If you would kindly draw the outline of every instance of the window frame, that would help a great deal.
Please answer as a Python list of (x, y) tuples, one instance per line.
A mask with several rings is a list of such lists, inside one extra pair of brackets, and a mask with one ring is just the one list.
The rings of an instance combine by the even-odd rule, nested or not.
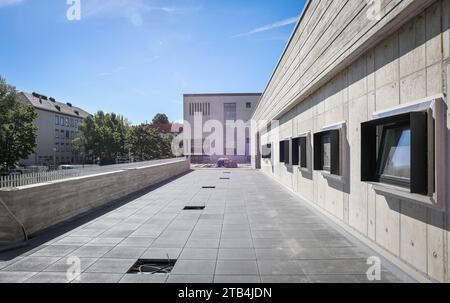
[[(331, 175), (338, 176), (343, 176), (343, 169), (341, 161), (342, 147), (342, 140), (341, 138), (343, 130), (343, 122), (338, 127), (334, 127), (326, 128), (320, 132), (314, 133), (314, 171), (321, 171)], [(323, 137), (327, 137), (330, 136), (330, 169), (326, 170), (323, 163), (324, 151)]]
[[(382, 170), (383, 154), (385, 150), (386, 138), (387, 134), (387, 130), (396, 129), (410, 130), (410, 124), (406, 121), (398, 121), (400, 122), (387, 124), (382, 126), (381, 137), (379, 137), (377, 157), (377, 165), (375, 173), (375, 178), (378, 182), (390, 184), (408, 188), (411, 186), (411, 178), (405, 178), (383, 174)], [(410, 164), (410, 171), (411, 169), (411, 162)], [(410, 148), (411, 150), (411, 143)]]

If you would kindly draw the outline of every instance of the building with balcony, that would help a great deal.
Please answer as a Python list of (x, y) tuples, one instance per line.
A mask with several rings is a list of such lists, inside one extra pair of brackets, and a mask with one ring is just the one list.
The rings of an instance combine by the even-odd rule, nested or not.
[(65, 164), (75, 164), (81, 161), (78, 154), (74, 152), (72, 144), (73, 139), (77, 136), (78, 127), (83, 118), (87, 117), (89, 113), (80, 108), (74, 106), (70, 103), (57, 102), (54, 98), (35, 93), (30, 94), (24, 92), (20, 94), (22, 100), (34, 107), (38, 115), (34, 123), (38, 129), (35, 152), (26, 159), (21, 160), (20, 164), (26, 166), (47, 166)]

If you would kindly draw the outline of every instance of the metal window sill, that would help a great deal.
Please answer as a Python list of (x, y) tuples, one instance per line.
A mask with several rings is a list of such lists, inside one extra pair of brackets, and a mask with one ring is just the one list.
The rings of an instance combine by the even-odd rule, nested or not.
[(334, 175), (327, 171), (322, 171), (319, 173), (321, 173), (323, 177), (331, 181), (342, 183), (344, 182), (344, 180), (343, 176), (338, 175)]
[(371, 182), (366, 183), (370, 184), (376, 193), (384, 196), (388, 196), (410, 202), (422, 205), (428, 207), (433, 208), (440, 211), (445, 211), (443, 205), (439, 205), (436, 200), (435, 196), (427, 196), (418, 194), (414, 194), (409, 191), (409, 189), (393, 185), (383, 183)]

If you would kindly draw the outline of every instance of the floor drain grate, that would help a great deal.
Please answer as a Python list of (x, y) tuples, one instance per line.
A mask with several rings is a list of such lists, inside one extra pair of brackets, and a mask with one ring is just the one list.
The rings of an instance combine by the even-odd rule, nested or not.
[(214, 189), (217, 187), (215, 186), (204, 186), (201, 188), (206, 189)]
[(186, 206), (185, 205), (184, 210), (204, 210), (205, 208), (205, 206)]
[(231, 172), (223, 172), (223, 174), (231, 174)]
[(220, 180), (230, 180), (230, 178), (226, 177), (221, 177)]
[(127, 273), (130, 274), (150, 274), (148, 275), (157, 274), (169, 274), (172, 270), (175, 265), (177, 260), (170, 259), (164, 260), (155, 260), (143, 259), (139, 259), (129, 270)]

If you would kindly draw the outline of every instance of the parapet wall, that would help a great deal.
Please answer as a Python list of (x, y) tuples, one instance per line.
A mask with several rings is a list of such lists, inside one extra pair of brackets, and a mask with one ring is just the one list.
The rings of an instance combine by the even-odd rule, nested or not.
[(0, 190), (0, 244), (11, 244), (24, 240), (23, 228), (29, 236), (45, 229), (68, 220), (131, 194), (189, 171), (190, 167), (189, 161), (184, 159), (173, 162), (117, 171), (113, 172), (81, 177), (22, 187), (9, 190)]

